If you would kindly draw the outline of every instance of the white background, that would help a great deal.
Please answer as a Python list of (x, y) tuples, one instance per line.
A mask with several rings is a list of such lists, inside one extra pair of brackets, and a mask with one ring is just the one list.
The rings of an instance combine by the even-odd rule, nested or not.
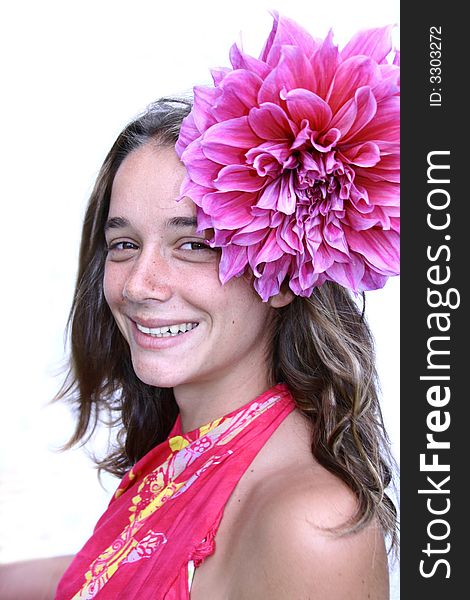
[[(257, 56), (273, 22), (267, 10), (274, 9), (298, 21), (316, 37), (324, 37), (331, 26), (341, 47), (356, 30), (399, 22), (399, 0), (338, 0), (331, 2), (308, 0), (239, 0), (235, 3), (188, 0), (164, 3), (156, 0), (84, 0), (80, 2), (22, 0), (2, 4), (0, 50), (3, 61), (1, 104), (1, 177), (2, 291), (0, 295), (2, 327), (0, 455), (0, 561), (75, 552), (89, 536), (92, 526), (105, 507), (117, 481), (105, 477), (106, 491), (99, 486), (92, 464), (81, 449), (60, 454), (54, 451), (73, 431), (69, 408), (61, 404), (48, 405), (61, 383), (65, 361), (64, 332), (74, 286), (81, 223), (87, 198), (103, 159), (121, 128), (150, 102), (163, 95), (187, 92), (196, 84), (210, 83), (209, 67), (228, 66), (228, 47), (242, 36), (244, 48)], [(378, 368), (382, 384), (382, 405), (394, 455), (399, 460), (399, 278), (392, 279), (384, 290), (367, 293), (367, 315), (377, 343)], [(398, 599), (396, 567), (393, 576), (393, 599)]]

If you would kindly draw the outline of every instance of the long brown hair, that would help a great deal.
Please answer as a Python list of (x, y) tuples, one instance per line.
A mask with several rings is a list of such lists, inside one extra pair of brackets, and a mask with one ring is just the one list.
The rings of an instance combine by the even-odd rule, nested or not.
[[(277, 311), (273, 332), (272, 359), (272, 380), (286, 383), (295, 398), (298, 408), (313, 424), (312, 453), (320, 463), (346, 483), (358, 498), (358, 512), (345, 530), (356, 530), (376, 516), (386, 532), (395, 540), (396, 512), (393, 503), (384, 492), (391, 479), (391, 460), (378, 399), (373, 340), (360, 306), (342, 286), (328, 282), (315, 290), (310, 298), (297, 298), (289, 305)], [(133, 370), (128, 346), (118, 329), (104, 298), (103, 279), (106, 250), (104, 234), (114, 176), (123, 160), (130, 152), (148, 142), (167, 147), (175, 146), (182, 120), (190, 112), (190, 102), (185, 100), (163, 99), (153, 104), (122, 131), (106, 157), (92, 192), (84, 220), (76, 288), (69, 319), (71, 338), (71, 356), (68, 376), (57, 397), (69, 399), (77, 409), (78, 418), (75, 431), (67, 447), (87, 440), (104, 414), (119, 428), (116, 447), (104, 458), (96, 459), (99, 468), (121, 477), (131, 466), (168, 435), (178, 411), (172, 390), (153, 387), (140, 381)]]

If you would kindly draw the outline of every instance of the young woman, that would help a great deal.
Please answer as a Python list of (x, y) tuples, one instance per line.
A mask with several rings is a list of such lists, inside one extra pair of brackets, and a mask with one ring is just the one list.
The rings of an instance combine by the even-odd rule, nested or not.
[[(379, 288), (397, 265), (384, 266), (388, 258), (371, 259), (364, 244), (358, 253), (357, 233), (350, 232), (350, 263), (339, 259), (340, 243), (328, 251), (337, 259), (319, 273), (306, 253), (314, 247), (314, 235), (305, 238), (306, 247), (294, 253), (293, 231), (315, 219), (311, 206), (335, 211), (346, 187), (352, 204), (361, 206), (354, 194), (376, 150), (369, 140), (354, 148), (353, 119), (345, 108), (327, 133), (289, 124), (295, 160), (282, 153), (280, 110), (267, 100), (254, 114), (249, 132), (245, 115), (221, 117), (222, 104), (196, 90), (196, 105), (188, 119), (188, 102), (160, 100), (121, 133), (105, 160), (90, 201), (84, 224), (77, 285), (71, 316), (72, 366), (68, 383), (61, 395), (74, 398), (80, 414), (72, 444), (87, 436), (104, 410), (121, 426), (116, 449), (101, 461), (100, 467), (124, 478), (90, 539), (68, 567), (57, 588), (56, 600), (75, 598), (248, 599), (280, 598), (386, 599), (388, 595), (386, 536), (395, 541), (395, 508), (385, 493), (391, 473), (377, 393), (372, 340), (361, 307), (346, 287), (335, 281), (354, 281), (357, 289)], [(359, 164), (354, 188), (350, 169), (336, 166), (318, 184), (308, 179), (319, 165), (326, 165), (335, 132), (348, 121), (350, 134), (339, 155)], [(261, 58), (271, 63), (277, 39), (305, 42), (305, 35), (286, 21), (276, 25)], [(373, 216), (375, 233), (385, 248), (391, 242), (376, 233), (382, 229), (394, 239), (394, 213), (382, 208)], [(293, 171), (298, 185), (295, 196), (300, 207), (296, 229), (282, 228), (291, 212)], [(361, 85), (351, 112), (356, 116), (371, 108), (370, 96)], [(287, 91), (279, 108), (299, 112), (299, 98)], [(385, 169), (392, 142), (382, 140)], [(257, 152), (239, 150), (256, 137)], [(217, 90), (228, 96), (235, 77)], [(248, 166), (232, 165), (234, 160), (252, 160), (248, 178)], [(277, 135), (269, 149), (262, 133)], [(268, 175), (264, 188), (253, 180)], [(371, 182), (370, 205), (378, 187)], [(378, 213), (389, 225), (380, 230)], [(356, 213), (347, 226), (360, 223)], [(273, 157), (283, 166), (274, 172)], [(253, 218), (247, 221), (246, 198)], [(309, 97), (320, 113), (326, 109)], [(270, 210), (268, 225), (261, 210)], [(318, 257), (328, 252), (317, 244)], [(392, 205), (390, 189), (384, 207)]]

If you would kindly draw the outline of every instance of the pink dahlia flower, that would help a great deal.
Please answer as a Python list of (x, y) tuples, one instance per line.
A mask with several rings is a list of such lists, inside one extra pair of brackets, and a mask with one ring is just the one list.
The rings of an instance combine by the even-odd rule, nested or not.
[(286, 278), (294, 294), (307, 296), (327, 279), (357, 291), (381, 288), (389, 277), (399, 273), (399, 76), (398, 55), (392, 63), (386, 62), (391, 50), (391, 26), (359, 32), (340, 52), (334, 43), (331, 31), (324, 40), (316, 40), (295, 22), (274, 13), (273, 28), (258, 59), (246, 54), (235, 44), (230, 50), (231, 69), (213, 70), (214, 87), (195, 87), (194, 109), (183, 123), (176, 149), (188, 172), (181, 193), (191, 197), (198, 207), (199, 229), (213, 229), (212, 246), (221, 248), (220, 275), (222, 283), (250, 268), (255, 276), (254, 286), (264, 301), (277, 293)]

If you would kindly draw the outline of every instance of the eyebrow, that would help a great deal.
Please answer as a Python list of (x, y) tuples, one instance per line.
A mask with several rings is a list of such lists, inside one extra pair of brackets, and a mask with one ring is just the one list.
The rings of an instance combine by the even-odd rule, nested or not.
[(186, 228), (190, 227), (193, 228), (197, 226), (197, 221), (196, 217), (186, 217), (180, 216), (182, 217), (173, 217), (167, 221), (166, 226), (170, 228)]
[(108, 219), (104, 227), (104, 232), (108, 231), (109, 229), (116, 228), (123, 228), (129, 226), (130, 224), (128, 220), (122, 217), (115, 217)]
[[(197, 221), (196, 217), (190, 217), (178, 216), (170, 219), (165, 223), (165, 227), (172, 228), (195, 228), (197, 225)], [(114, 228), (124, 228), (130, 226), (130, 222), (126, 219), (122, 217), (114, 217), (107, 220), (104, 227), (104, 232)]]

